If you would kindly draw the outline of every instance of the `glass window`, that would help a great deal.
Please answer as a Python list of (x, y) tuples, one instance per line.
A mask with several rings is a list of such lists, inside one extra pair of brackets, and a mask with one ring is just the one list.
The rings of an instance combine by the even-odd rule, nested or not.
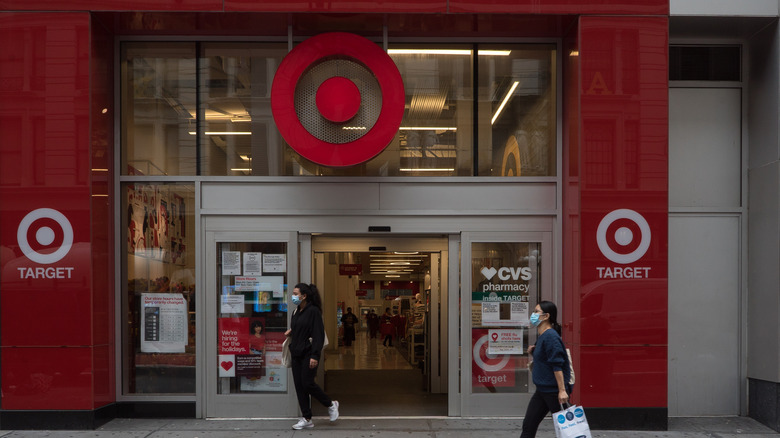
[(126, 282), (122, 295), (123, 326), (123, 394), (155, 393), (159, 394), (178, 393), (195, 394), (195, 283), (194, 188), (193, 184), (125, 184), (122, 188), (122, 211), (126, 211), (123, 227), (124, 278)]
[(472, 343), (472, 393), (528, 393), (531, 381), (527, 366), (529, 357), (526, 352), (530, 342), (535, 340), (536, 334), (531, 332), (529, 321), (530, 313), (540, 298), (539, 265), (541, 244), (537, 243), (509, 243), (472, 243)]
[(271, 112), (271, 87), (276, 68), (287, 53), (287, 44), (233, 43), (203, 43), (203, 56), (200, 63), (201, 79), (200, 97), (204, 111), (205, 122), (201, 140), (201, 175), (279, 175), (285, 146), (279, 133), (275, 126)]
[(482, 176), (556, 176), (556, 88), (555, 69), (556, 51), (553, 45), (479, 45), (478, 54), (479, 101), (478, 106), (479, 121), (478, 131), (479, 139), (478, 174)]
[(122, 94), (122, 173), (132, 175), (288, 176), (315, 175), (352, 176), (556, 176), (556, 49), (550, 44), (481, 45), (392, 44), (388, 52), (401, 73), (406, 95), (404, 117), (397, 135), (381, 153), (367, 162), (346, 168), (324, 167), (303, 158), (284, 142), (275, 125), (270, 104), (271, 85), (279, 64), (288, 51), (285, 43), (127, 43), (123, 45)]
[(282, 242), (217, 243), (218, 264), (216, 268), (218, 273), (216, 303), (218, 307), (217, 344), (218, 394), (230, 394), (287, 391), (287, 369), (282, 363), (282, 346), (287, 328), (287, 242)]
[(296, 175), (438, 176), (472, 176), (473, 138), (473, 53), (471, 45), (391, 45), (388, 52), (398, 68), (404, 83), (405, 95), (405, 108), (401, 127), (396, 137), (385, 150), (368, 162), (348, 168), (329, 168), (310, 162), (288, 148), (287, 174)]
[(196, 104), (196, 45), (192, 43), (134, 43), (122, 45), (122, 119), (121, 136), (122, 140), (121, 173), (125, 175), (196, 175), (197, 157), (195, 130)]

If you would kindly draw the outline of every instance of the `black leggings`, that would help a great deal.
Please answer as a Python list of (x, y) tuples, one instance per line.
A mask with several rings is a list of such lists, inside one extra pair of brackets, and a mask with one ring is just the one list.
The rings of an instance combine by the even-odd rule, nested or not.
[(318, 400), (323, 406), (328, 407), (332, 406), (332, 401), (319, 386), (314, 380), (316, 376), (318, 367), (309, 368), (310, 356), (305, 356), (297, 357), (293, 356), (291, 366), (294, 384), (302, 417), (310, 420), (312, 416), (310, 396)]
[[(561, 410), (561, 406), (558, 400), (558, 392), (550, 393), (542, 393), (537, 390), (534, 394), (529, 402), (523, 422), (522, 427), (521, 438), (531, 438), (535, 437), (538, 427), (549, 412), (557, 412)], [(571, 393), (570, 389), (568, 392)]]

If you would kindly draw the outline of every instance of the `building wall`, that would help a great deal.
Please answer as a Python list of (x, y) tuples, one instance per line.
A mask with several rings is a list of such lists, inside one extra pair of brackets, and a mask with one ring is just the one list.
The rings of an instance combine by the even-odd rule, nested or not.
[(749, 125), (750, 139), (748, 169), (749, 236), (747, 322), (749, 401), (749, 415), (780, 431), (780, 268), (780, 179), (780, 146), (778, 128), (778, 88), (780, 49), (778, 30), (776, 22), (758, 32), (750, 41), (750, 83)]
[[(6, 0), (1, 4), (4, 10), (92, 11), (105, 10), (312, 12), (339, 12), (473, 14), (532, 14), (529, 22), (544, 14), (580, 14), (574, 35), (558, 27), (562, 19), (535, 34), (568, 38), (579, 51), (578, 60), (566, 61), (571, 70), (566, 83), (572, 86), (563, 100), (577, 106), (567, 110), (567, 193), (562, 207), (567, 214), (563, 247), (568, 280), (564, 282), (564, 302), (571, 304), (565, 316), (572, 329), (564, 335), (574, 347), (582, 385), (581, 402), (594, 409), (593, 424), (605, 424), (616, 415), (641, 407), (642, 417), (620, 417), (635, 427), (656, 427), (666, 419), (666, 331), (667, 93), (668, 1), (631, 0), (604, 2), (565, 0), (554, 2), (408, 1), (378, 4), (374, 2), (261, 2), (238, 0), (128, 0), (110, 4), (97, 0), (29, 2)], [(98, 14), (83, 12), (0, 13), (2, 41), (20, 50), (2, 52), (0, 76), (10, 89), (0, 89), (0, 136), (3, 159), (2, 188), (3, 245), (15, 248), (17, 225), (39, 195), (46, 205), (62, 210), (74, 226), (77, 244), (89, 255), (69, 254), (79, 275), (77, 292), (66, 291), (50, 301), (38, 298), (60, 282), (8, 284), (4, 275), (2, 294), (3, 410), (73, 410), (91, 413), (116, 399), (113, 357), (118, 346), (113, 344), (113, 280), (100, 272), (111, 264), (113, 227), (112, 172), (96, 171), (98, 164), (112, 170), (110, 154), (116, 111), (111, 102), (112, 33), (132, 19), (135, 33), (153, 36), (178, 33), (180, 26), (192, 34), (228, 32), (229, 24), (203, 31), (192, 14)], [(599, 268), (624, 266), (608, 264), (592, 232), (609, 212), (628, 208), (638, 212), (653, 228), (653, 238), (646, 256), (631, 265), (653, 273), (649, 278), (632, 278), (654, 300), (641, 306), (620, 300), (624, 314), (599, 315), (603, 308), (582, 308), (585, 295), (597, 286), (614, 284), (598, 274)], [(616, 326), (636, 324), (636, 315), (649, 311), (658, 327), (645, 327), (635, 334), (590, 329), (584, 322), (607, 318)], [(72, 330), (53, 333), (48, 324), (31, 328), (18, 322), (42, 320), (68, 325)], [(601, 287), (598, 294), (609, 302), (621, 297), (619, 288)], [(58, 366), (71, 378), (60, 381), (49, 379)], [(16, 256), (3, 254), (4, 270)], [(34, 391), (16, 392), (20, 384)], [(15, 198), (20, 189), (32, 194)], [(37, 294), (31, 306), (30, 294)]]

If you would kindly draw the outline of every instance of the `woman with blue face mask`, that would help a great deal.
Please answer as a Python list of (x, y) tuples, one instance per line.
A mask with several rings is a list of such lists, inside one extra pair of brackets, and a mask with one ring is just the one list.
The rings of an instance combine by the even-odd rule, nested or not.
[(291, 359), (291, 369), (302, 418), (291, 428), (298, 430), (313, 427), (310, 395), (315, 398), (324, 406), (328, 408), (329, 418), (332, 423), (339, 417), (339, 403), (330, 399), (314, 380), (316, 376), (325, 337), (320, 294), (315, 285), (300, 283), (293, 290), (291, 299), (296, 308), (291, 319), (291, 327), (285, 334), (290, 337), (289, 347)]
[(560, 335), (561, 327), (557, 320), (557, 308), (554, 303), (547, 301), (541, 301), (535, 308), (529, 319), (532, 326), (536, 327), (537, 335), (536, 343), (528, 348), (528, 353), (533, 355), (532, 379), (536, 387), (536, 391), (529, 402), (522, 426), (521, 438), (531, 438), (535, 436), (539, 425), (549, 412), (556, 412), (561, 410), (561, 405), (568, 402), (572, 388), (568, 383), (570, 379), (570, 370), (567, 353)]

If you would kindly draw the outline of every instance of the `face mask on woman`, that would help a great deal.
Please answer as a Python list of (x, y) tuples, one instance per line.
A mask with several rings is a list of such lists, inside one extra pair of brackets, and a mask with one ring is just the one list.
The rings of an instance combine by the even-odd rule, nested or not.
[(537, 327), (541, 321), (540, 320), (540, 314), (539, 314), (535, 312), (530, 315), (530, 322), (532, 326)]
[(293, 304), (298, 305), (301, 303), (301, 296), (299, 295), (294, 295), (293, 294), (292, 299)]

